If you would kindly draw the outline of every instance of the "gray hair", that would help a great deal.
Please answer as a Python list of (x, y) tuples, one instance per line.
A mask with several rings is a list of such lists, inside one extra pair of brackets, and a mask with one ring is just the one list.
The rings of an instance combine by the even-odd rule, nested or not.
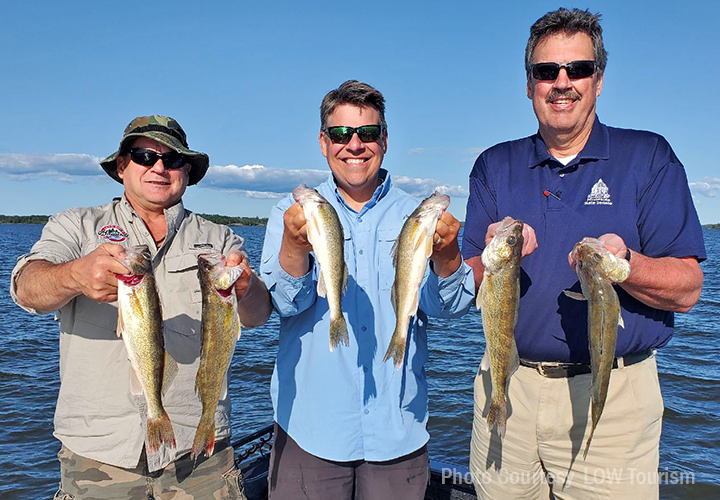
[(339, 105), (348, 104), (360, 107), (372, 107), (378, 111), (380, 118), (380, 124), (384, 130), (388, 130), (384, 115), (385, 107), (385, 100), (381, 92), (368, 84), (354, 80), (348, 80), (340, 85), (337, 89), (332, 90), (324, 97), (320, 108), (321, 126), (321, 131), (326, 128), (328, 119), (330, 115)]
[(607, 53), (604, 47), (602, 35), (602, 28), (599, 23), (601, 17), (600, 13), (592, 14), (587, 10), (559, 8), (555, 11), (549, 12), (536, 21), (530, 29), (530, 36), (527, 43), (525, 54), (525, 65), (526, 73), (529, 80), (535, 49), (539, 42), (545, 38), (560, 33), (571, 35), (578, 33), (585, 33), (590, 37), (593, 43), (594, 55), (599, 75), (604, 73), (607, 61)]

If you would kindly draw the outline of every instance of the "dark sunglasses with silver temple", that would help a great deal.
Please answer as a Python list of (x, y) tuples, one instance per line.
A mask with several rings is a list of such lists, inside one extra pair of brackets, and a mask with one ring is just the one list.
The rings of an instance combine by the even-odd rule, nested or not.
[(357, 133), (360, 140), (365, 143), (368, 142), (374, 142), (378, 140), (382, 133), (382, 126), (378, 124), (374, 124), (372, 125), (366, 125), (355, 128), (347, 126), (336, 126), (324, 128), (324, 131), (329, 137), (333, 143), (346, 144), (350, 142), (354, 134)]
[(151, 167), (155, 165), (160, 158), (163, 162), (164, 168), (170, 170), (182, 168), (185, 164), (189, 163), (188, 159), (183, 155), (175, 151), (171, 151), (161, 154), (155, 151), (143, 148), (133, 148), (129, 150), (130, 157), (133, 162), (146, 167)]
[(569, 79), (577, 79), (589, 77), (595, 73), (597, 64), (594, 60), (579, 60), (565, 63), (547, 62), (536, 63), (531, 65), (531, 73), (533, 78), (542, 81), (552, 81), (557, 79), (561, 68), (565, 68)]

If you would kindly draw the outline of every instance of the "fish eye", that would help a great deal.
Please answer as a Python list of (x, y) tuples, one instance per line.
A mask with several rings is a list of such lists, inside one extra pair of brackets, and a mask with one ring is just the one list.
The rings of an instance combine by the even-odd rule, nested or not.
[(599, 262), (602, 260), (602, 256), (598, 253), (593, 253), (592, 258), (595, 262)]
[(208, 263), (204, 263), (203, 265), (203, 269), (206, 271), (210, 271), (212, 268), (212, 266)]
[(517, 241), (517, 238), (514, 236), (509, 236), (507, 240), (507, 243), (510, 245), (515, 245)]

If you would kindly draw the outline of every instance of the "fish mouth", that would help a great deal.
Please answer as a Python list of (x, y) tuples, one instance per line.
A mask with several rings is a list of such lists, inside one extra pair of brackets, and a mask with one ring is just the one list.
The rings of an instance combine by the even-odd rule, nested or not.
[(230, 297), (233, 291), (234, 286), (232, 286), (226, 289), (220, 289), (216, 288), (215, 290), (222, 298), (226, 299)]
[(115, 274), (116, 278), (121, 281), (127, 286), (134, 287), (141, 283), (145, 275), (137, 274), (123, 275)]

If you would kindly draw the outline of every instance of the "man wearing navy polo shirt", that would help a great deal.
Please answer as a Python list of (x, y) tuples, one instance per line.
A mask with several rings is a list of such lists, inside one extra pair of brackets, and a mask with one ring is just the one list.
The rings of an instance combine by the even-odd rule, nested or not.
[[(532, 26), (526, 50), (527, 91), (539, 123), (539, 132), (529, 137), (496, 145), (479, 156), (470, 177), (470, 193), (463, 243), (463, 256), (475, 271), (476, 286), (482, 281), (483, 269), (480, 256), (502, 217), (509, 216), (525, 221), (519, 316), (515, 333), (521, 364), (509, 383), (509, 416), (504, 439), (486, 431), (485, 416), (490, 387), (489, 373), (480, 369), (475, 382), (475, 417), (471, 447), (471, 470), (478, 494), (483, 499), (547, 499), (550, 488), (557, 499), (658, 498), (657, 475), (663, 406), (654, 352), (668, 343), (673, 333), (673, 312), (688, 312), (699, 298), (703, 277), (698, 262), (706, 258), (701, 229), (693, 204), (683, 167), (664, 138), (654, 133), (608, 127), (596, 117), (596, 101), (601, 93), (606, 60), (598, 14), (561, 8), (542, 17)], [(569, 254), (574, 244), (586, 236), (600, 238), (611, 252), (631, 261), (631, 276), (617, 287), (625, 327), (619, 329), (616, 352), (619, 367), (612, 370), (607, 402), (585, 459), (582, 448), (590, 430), (590, 374), (576, 365), (588, 365), (587, 304), (566, 298), (562, 290), (579, 287)]]

